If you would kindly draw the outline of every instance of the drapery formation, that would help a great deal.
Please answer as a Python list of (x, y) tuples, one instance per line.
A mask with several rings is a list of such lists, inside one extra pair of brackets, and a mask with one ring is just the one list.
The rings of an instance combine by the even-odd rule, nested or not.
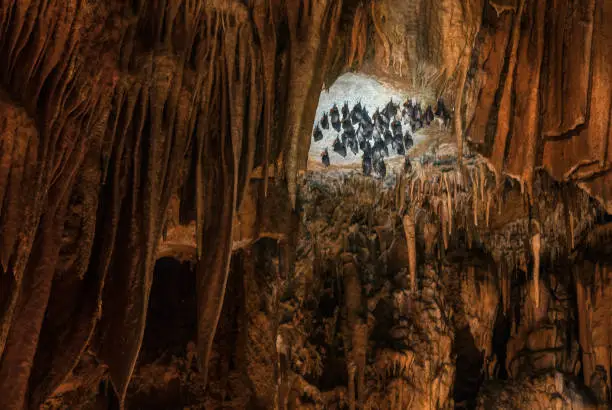
[[(205, 372), (225, 292), (236, 213), (247, 194), (252, 169), (262, 167), (264, 193), (268, 191), (268, 164), (279, 164), (286, 182), (286, 199), (295, 203), (297, 173), (306, 163), (312, 122), (321, 86), (347, 67), (347, 62), (359, 65), (370, 56), (384, 56), (385, 64), (403, 72), (403, 50), (393, 45), (378, 2), (346, 0), (157, 0), (151, 1), (7, 0), (0, 3), (0, 173), (0, 409), (36, 408), (64, 379), (88, 347), (108, 366), (116, 394), (123, 400), (142, 341), (157, 246), (164, 227), (170, 197), (183, 187), (182, 195), (192, 198), (197, 228), (198, 259), (198, 337), (200, 369)], [(515, 176), (530, 186), (535, 168), (543, 167), (556, 178), (575, 180), (612, 209), (611, 118), (610, 55), (612, 4), (605, 0), (486, 1), (482, 26), (467, 74), (467, 90), (477, 101), (466, 101), (467, 136), (487, 155), (498, 172)], [(445, 41), (419, 33), (410, 38), (427, 38), (442, 51)], [(471, 16), (478, 2), (474, 0), (464, 14)], [(366, 37), (363, 31), (367, 25), (376, 25)], [(462, 27), (460, 19), (447, 27)], [(452, 233), (452, 219), (444, 228)]]
[(123, 401), (142, 341), (156, 253), (171, 196), (189, 179), (196, 214), (198, 253), (198, 338), (200, 365), (205, 372), (224, 296), (231, 254), (234, 219), (254, 168), (282, 160), (290, 192), (294, 195), (298, 156), (308, 151), (298, 147), (300, 133), (314, 114), (315, 96), (321, 87), (326, 50), (333, 40), (342, 3), (323, 0), (285, 3), (263, 0), (246, 2), (222, 0), (97, 2), (46, 0), (14, 1), (0, 4), (0, 59), (5, 62), (0, 70), (0, 205), (0, 406), (4, 409), (37, 408), (71, 371), (86, 348), (93, 349), (107, 366), (119, 400)]
[(607, 23), (612, 17), (612, 3), (601, 0), (578, 1), (574, 0), (515, 0), (511, 2), (489, 1), (485, 7), (482, 27), (472, 57), (472, 75), (465, 84), (476, 100), (470, 105), (476, 108), (465, 113), (467, 121), (466, 137), (490, 158), (491, 166), (500, 174), (506, 174), (523, 181), (529, 193), (535, 169), (543, 168), (556, 179), (575, 181), (603, 203), (608, 211), (612, 211), (612, 57), (609, 52), (612, 27)]

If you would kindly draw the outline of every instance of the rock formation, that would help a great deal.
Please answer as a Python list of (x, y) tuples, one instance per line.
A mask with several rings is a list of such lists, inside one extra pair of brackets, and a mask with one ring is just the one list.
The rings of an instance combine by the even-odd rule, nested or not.
[[(197, 0), (155, 1), (4, 0), (0, 5), (0, 239), (0, 408), (12, 410), (47, 408), (383, 408), (535, 408), (549, 402), (556, 408), (607, 408), (612, 387), (609, 308), (612, 205), (612, 24), (612, 2), (604, 0)], [(450, 167), (437, 160), (416, 166), (408, 175), (379, 181), (343, 174), (305, 172), (317, 101), (321, 90), (347, 70), (359, 70), (406, 89), (418, 90), (427, 101), (445, 97), (453, 111), (453, 132), (458, 154)], [(176, 272), (176, 282), (159, 272)], [(154, 329), (175, 329), (156, 335)]]

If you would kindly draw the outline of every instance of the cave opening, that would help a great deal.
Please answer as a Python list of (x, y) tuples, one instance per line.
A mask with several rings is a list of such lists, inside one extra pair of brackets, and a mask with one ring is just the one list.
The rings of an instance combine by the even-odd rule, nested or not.
[(421, 163), (438, 150), (443, 142), (450, 142), (449, 120), (450, 115), (442, 99), (436, 99), (430, 92), (407, 90), (402, 85), (398, 86), (380, 82), (377, 78), (365, 74), (348, 72), (342, 75), (327, 89), (323, 90), (320, 95), (313, 127), (307, 168), (312, 171), (331, 170), (343, 172), (356, 171), (366, 176), (382, 178), (416, 161)]
[[(128, 408), (167, 409), (180, 409), (194, 401), (194, 394), (179, 374), (193, 374), (197, 367), (194, 354), (197, 335), (197, 310), (196, 277), (192, 262), (179, 260), (173, 256), (163, 256), (156, 261), (155, 265), (143, 340), (133, 378), (134, 382), (129, 386)], [(106, 393), (102, 395), (113, 403), (114, 398)]]
[(144, 338), (139, 358), (140, 365), (151, 363), (162, 358), (167, 362), (173, 357), (186, 357), (188, 352), (188, 343), (196, 341), (197, 316), (196, 277), (190, 262), (183, 262), (171, 257), (162, 257), (155, 264)]
[(488, 375), (491, 377), (495, 377), (500, 380), (504, 380), (508, 379), (508, 373), (505, 365), (507, 356), (507, 344), (511, 334), (511, 323), (509, 317), (500, 310), (498, 310), (494, 326), (492, 342), (492, 350), (496, 359), (496, 363), (492, 370), (492, 374)]
[(0, 314), (4, 314), (4, 312), (8, 309), (10, 301), (10, 293), (14, 286), (15, 281), (12, 272), (5, 272), (1, 263), (0, 265)]
[(458, 349), (456, 361), (457, 374), (461, 376), (455, 380), (454, 391), (454, 399), (457, 404), (464, 403), (470, 408), (475, 407), (475, 402), (483, 377), (483, 371), (484, 355), (478, 348), (475, 339), (468, 326), (457, 331), (455, 338), (455, 347)]

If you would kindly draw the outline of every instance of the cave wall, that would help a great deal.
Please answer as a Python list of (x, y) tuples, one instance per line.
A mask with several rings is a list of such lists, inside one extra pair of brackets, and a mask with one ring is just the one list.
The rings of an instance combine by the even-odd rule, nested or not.
[(480, 24), (483, 2), (479, 0), (462, 1), (450, 0), (429, 1), (421, 0), (380, 0), (365, 3), (358, 8), (353, 24), (349, 26), (348, 67), (358, 68), (398, 87), (427, 95), (430, 91), (435, 97), (445, 91), (451, 95), (455, 95), (462, 63), (466, 62)]
[(610, 93), (609, 28), (610, 1), (470, 1), (448, 0), (399, 3), (392, 0), (370, 2), (306, 0), (285, 3), (269, 1), (187, 1), (183, 2), (18, 0), (0, 4), (0, 108), (0, 266), (0, 405), (5, 408), (37, 407), (61, 383), (90, 345), (108, 366), (115, 393), (123, 401), (142, 341), (153, 271), (173, 195), (189, 197), (187, 211), (195, 225), (198, 289), (198, 362), (205, 375), (223, 302), (239, 212), (257, 173), (257, 207), (267, 200), (271, 175), (280, 181), (274, 199), (295, 206), (298, 171), (305, 166), (317, 96), (321, 88), (343, 71), (351, 68), (404, 77), (423, 61), (445, 76), (434, 88), (453, 97), (457, 111), (455, 129), (460, 142), (464, 135), (484, 153), (497, 173), (520, 178), (530, 193), (535, 171), (541, 167), (556, 178), (574, 181), (612, 210)]
[(190, 180), (184, 196), (190, 197), (195, 216), (199, 299), (199, 361), (204, 374), (225, 291), (236, 211), (244, 197), (250, 176), (256, 166), (263, 168), (264, 193), (268, 192), (268, 164), (279, 163), (279, 172), (286, 180), (284, 198), (294, 195), (299, 135), (308, 89), (321, 89), (313, 73), (319, 72), (341, 3), (324, 1), (287, 4), (264, 2), (118, 2), (10, 1), (0, 6), (2, 76), (1, 169), (0, 173), (3, 285), (0, 321), (0, 407), (7, 408), (37, 407), (59, 384), (76, 364), (86, 346), (92, 345), (109, 370), (119, 401), (123, 400), (141, 345), (154, 264), (171, 197)]
[[(591, 232), (609, 228), (602, 207), (574, 185), (556, 183), (543, 172), (538, 173), (534, 187), (538, 199), (531, 205), (520, 185), (508, 178), (500, 192), (493, 173), (480, 164), (466, 164), (467, 170), (415, 173), (397, 182), (396, 190), (386, 190), (367, 177), (349, 176), (340, 179), (315, 173), (305, 177), (300, 192), (303, 209), (295, 269), (291, 272), (281, 304), (280, 351), (286, 358), (283, 383), (291, 388), (286, 401), (287, 408), (391, 408), (520, 408), (601, 409), (609, 407), (609, 331), (605, 288), (609, 275), (608, 245), (589, 239)], [(562, 217), (566, 205), (584, 217), (572, 229)], [(535, 251), (530, 244), (538, 220), (541, 247)], [(591, 260), (576, 250), (592, 248)], [(564, 205), (563, 190), (576, 201)]]
[(466, 84), (467, 93), (473, 101), (465, 112), (465, 137), (491, 158), (491, 166), (500, 174), (506, 174), (520, 180), (530, 192), (535, 169), (543, 168), (558, 180), (572, 180), (601, 201), (611, 211), (610, 195), (612, 187), (610, 162), (611, 110), (610, 57), (608, 51), (611, 39), (609, 20), (612, 7), (607, 1), (553, 1), (543, 2), (523, 0), (511, 2), (490, 2), (485, 6), (482, 27), (473, 52), (469, 78)]
[(610, 63), (607, 51), (610, 45), (609, 5), (605, 0), (571, 1), (490, 0), (462, 2), (453, 0), (400, 2), (392, 0), (378, 0), (357, 7), (353, 21), (340, 28), (339, 35), (346, 38), (345, 48), (331, 68), (332, 76), (349, 68), (360, 70), (418, 94), (427, 100), (443, 96), (452, 101), (455, 111), (453, 128), (460, 150), (465, 140), (490, 160), (490, 166), (499, 176), (508, 175), (520, 181), (530, 193), (536, 169), (544, 169), (559, 181), (571, 181), (579, 185), (611, 210), (610, 141), (612, 137), (610, 115)]

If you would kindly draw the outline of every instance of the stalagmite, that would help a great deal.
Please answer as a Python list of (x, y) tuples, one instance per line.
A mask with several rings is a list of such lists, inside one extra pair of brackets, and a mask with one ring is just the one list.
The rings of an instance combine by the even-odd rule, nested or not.
[(416, 235), (414, 215), (414, 211), (403, 217), (403, 223), (407, 245), (408, 258), (410, 275), (411, 292), (415, 295), (417, 286), (416, 279), (417, 270), (416, 251)]

